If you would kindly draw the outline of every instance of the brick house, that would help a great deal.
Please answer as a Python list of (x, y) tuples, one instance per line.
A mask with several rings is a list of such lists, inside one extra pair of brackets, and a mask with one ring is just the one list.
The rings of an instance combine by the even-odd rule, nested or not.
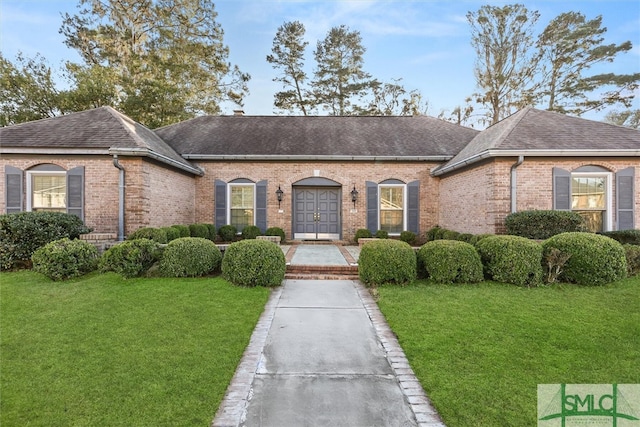
[(429, 117), (296, 117), (212, 116), (200, 117), (152, 131), (107, 106), (60, 117), (0, 128), (1, 212), (54, 209), (79, 215), (96, 232), (117, 235), (120, 239), (141, 227), (203, 222), (241, 227), (252, 223), (263, 229), (274, 226), (283, 228), (289, 239), (351, 239), (358, 228), (383, 229), (394, 235), (406, 229), (420, 234), (436, 224), (462, 232), (482, 233), (503, 231), (504, 219), (510, 212), (528, 209), (576, 210), (586, 217), (594, 231), (634, 228), (639, 221), (636, 168), (640, 167), (640, 131), (528, 108), (481, 132)]

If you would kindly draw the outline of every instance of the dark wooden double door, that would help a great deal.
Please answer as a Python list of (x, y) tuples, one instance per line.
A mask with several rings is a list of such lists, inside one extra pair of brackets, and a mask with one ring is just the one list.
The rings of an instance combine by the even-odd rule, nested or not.
[(340, 239), (341, 229), (341, 188), (333, 187), (326, 188), (316, 187), (305, 188), (301, 187), (294, 187), (294, 210), (293, 214), (294, 222), (293, 226), (295, 239), (318, 240), (336, 240)]

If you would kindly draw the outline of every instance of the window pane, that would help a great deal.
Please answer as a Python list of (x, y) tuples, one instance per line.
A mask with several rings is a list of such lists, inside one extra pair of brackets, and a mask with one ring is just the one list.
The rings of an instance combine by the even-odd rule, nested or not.
[(586, 211), (575, 211), (583, 217), (585, 221), (585, 226), (587, 227), (588, 231), (595, 232), (595, 233), (604, 231), (604, 211), (599, 211), (590, 210)]
[(572, 209), (588, 210), (586, 209), (605, 210), (605, 177), (574, 177), (572, 180)]
[(404, 187), (380, 187), (380, 229), (392, 233), (399, 233), (404, 230), (404, 226), (403, 222), (404, 218), (404, 203), (403, 199), (404, 195)]
[(66, 212), (66, 175), (33, 175), (32, 177), (32, 210), (36, 211), (41, 210), (59, 211)]
[(231, 185), (231, 192), (230, 224), (235, 226), (240, 233), (247, 225), (254, 225), (254, 185)]

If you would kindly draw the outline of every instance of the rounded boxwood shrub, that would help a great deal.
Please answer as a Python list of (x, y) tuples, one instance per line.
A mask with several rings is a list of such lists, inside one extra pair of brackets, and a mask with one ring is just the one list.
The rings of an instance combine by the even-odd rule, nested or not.
[(256, 239), (256, 237), (261, 235), (262, 234), (258, 226), (253, 225), (249, 225), (244, 227), (241, 233), (243, 239)]
[(222, 274), (224, 278), (235, 285), (252, 287), (255, 286), (279, 286), (285, 278), (286, 262), (284, 254), (281, 248), (272, 242), (261, 240), (250, 239), (236, 242), (229, 245), (225, 252), (222, 262)]
[(177, 229), (179, 233), (179, 237), (190, 237), (190, 230), (188, 226), (184, 225), (172, 225), (173, 228)]
[(280, 236), (280, 243), (284, 243), (285, 241), (285, 233), (283, 229), (279, 227), (269, 227), (265, 232), (265, 236)]
[(402, 231), (400, 234), (400, 240), (405, 242), (411, 245), (416, 242), (416, 234), (410, 231)]
[(95, 270), (98, 262), (98, 252), (95, 246), (85, 241), (64, 238), (49, 243), (35, 251), (32, 257), (33, 270), (46, 276), (53, 280), (58, 281), (78, 277)]
[(387, 231), (385, 230), (377, 230), (374, 236), (375, 238), (382, 239), (388, 239), (389, 236)]
[(438, 240), (425, 243), (418, 251), (417, 256), (426, 271), (428, 277), (439, 283), (476, 283), (483, 280), (483, 267), (479, 254), (473, 245), (461, 241), (447, 240)]
[(218, 229), (218, 234), (223, 242), (233, 242), (236, 238), (237, 233), (237, 229), (235, 226), (231, 225), (224, 225)]
[(207, 227), (209, 231), (209, 235), (208, 239), (212, 241), (215, 241), (217, 235), (216, 228), (214, 224), (206, 224)]
[(210, 238), (209, 229), (206, 224), (202, 224), (198, 223), (196, 224), (191, 224), (187, 227), (189, 227), (190, 237), (197, 237), (204, 238), (210, 240), (212, 240)]
[(162, 276), (167, 277), (195, 277), (207, 275), (220, 267), (222, 256), (220, 249), (211, 241), (203, 238), (193, 237), (182, 237), (169, 243), (164, 250), (159, 266), (159, 271)]
[(372, 234), (370, 230), (365, 228), (361, 228), (356, 231), (355, 236), (354, 238), (356, 243), (358, 242), (360, 238), (372, 238)]
[(176, 239), (180, 237), (180, 232), (177, 228), (173, 227), (163, 227), (162, 230), (164, 230), (167, 237), (167, 242), (169, 242)]
[(555, 248), (562, 252), (570, 255), (563, 267), (559, 277), (561, 281), (587, 285), (604, 285), (625, 278), (627, 273), (627, 267), (624, 248), (620, 243), (608, 237), (591, 233), (577, 232), (569, 232), (556, 235), (548, 239), (542, 244), (545, 257)]
[(469, 239), (469, 243), (475, 246), (479, 241), (487, 237), (494, 236), (494, 234), (479, 234), (475, 235), (471, 235), (473, 236)]
[(135, 239), (121, 242), (113, 246), (103, 253), (99, 261), (100, 270), (104, 272), (112, 271), (126, 278), (138, 277), (144, 274), (160, 257), (159, 244), (153, 240), (147, 239)]
[(151, 227), (144, 227), (137, 230), (126, 238), (128, 239), (126, 240), (146, 239), (152, 240), (160, 244), (166, 244), (168, 241), (166, 232), (164, 229)]
[(624, 244), (623, 247), (625, 251), (625, 255), (627, 264), (627, 270), (628, 276), (634, 276), (640, 273), (640, 246), (633, 244)]
[(382, 239), (374, 241), (368, 243), (362, 247), (358, 262), (359, 266), (359, 276), (361, 281), (369, 286), (373, 286), (388, 283), (406, 284), (415, 280), (417, 273), (417, 261), (416, 254), (409, 244), (398, 240)]
[(0, 215), (0, 270), (7, 270), (15, 268), (30, 267), (32, 254), (39, 248), (50, 242), (63, 238), (76, 239), (82, 234), (90, 233), (92, 230), (84, 225), (81, 219), (74, 215), (56, 212), (22, 212)]
[(566, 232), (574, 232), (585, 231), (584, 220), (577, 212), (549, 210), (529, 210), (509, 214), (505, 219), (505, 223), (507, 234), (514, 235), (531, 239), (546, 239), (554, 235)]
[(437, 240), (441, 238), (441, 234), (443, 230), (440, 226), (436, 225), (427, 231), (425, 235), (427, 241), (432, 241)]
[(542, 283), (542, 245), (532, 240), (517, 236), (496, 235), (486, 237), (478, 241), (476, 245), (485, 269), (486, 274), (495, 281), (519, 285), (536, 286)]
[(441, 239), (446, 240), (458, 240), (460, 235), (460, 233), (452, 230), (444, 230), (441, 235)]

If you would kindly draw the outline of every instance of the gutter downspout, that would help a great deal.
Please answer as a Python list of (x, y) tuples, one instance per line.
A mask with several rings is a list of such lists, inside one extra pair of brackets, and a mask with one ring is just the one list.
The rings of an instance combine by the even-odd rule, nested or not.
[(125, 237), (124, 232), (125, 204), (125, 170), (118, 160), (118, 155), (114, 153), (113, 158), (113, 163), (116, 168), (119, 169), (119, 200), (118, 223), (118, 241), (124, 241)]
[(524, 161), (524, 155), (520, 155), (515, 163), (511, 167), (511, 189), (510, 193), (511, 209), (511, 213), (515, 213), (517, 210), (517, 177), (516, 168), (521, 165)]

